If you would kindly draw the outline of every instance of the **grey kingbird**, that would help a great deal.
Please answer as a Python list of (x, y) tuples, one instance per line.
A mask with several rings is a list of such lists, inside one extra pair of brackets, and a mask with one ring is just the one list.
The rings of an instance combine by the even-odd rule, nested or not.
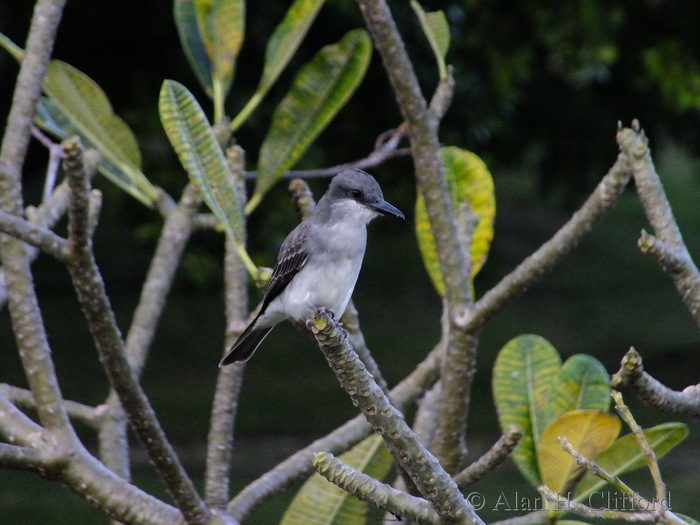
[(372, 176), (359, 169), (344, 170), (333, 178), (327, 191), (319, 201), (313, 213), (290, 233), (281, 245), (277, 260), (258, 313), (253, 320), (244, 330), (220, 364), (222, 366), (238, 361), (247, 361), (274, 326), (287, 318), (303, 324), (317, 308), (326, 308), (339, 318), (343, 313), (350, 299), (358, 277), (366, 247), (366, 226), (372, 219), (381, 214), (404, 218), (402, 212), (384, 200), (381, 188)]

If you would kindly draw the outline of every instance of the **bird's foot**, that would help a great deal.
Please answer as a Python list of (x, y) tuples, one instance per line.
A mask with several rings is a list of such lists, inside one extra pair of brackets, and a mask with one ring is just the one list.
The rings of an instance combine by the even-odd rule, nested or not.
[(328, 308), (324, 307), (319, 307), (312, 312), (312, 317), (306, 320), (306, 325), (307, 329), (311, 330), (311, 327), (313, 323), (313, 318), (317, 316), (323, 316), (327, 317), (336, 322), (341, 326), (343, 324), (336, 320), (335, 313)]

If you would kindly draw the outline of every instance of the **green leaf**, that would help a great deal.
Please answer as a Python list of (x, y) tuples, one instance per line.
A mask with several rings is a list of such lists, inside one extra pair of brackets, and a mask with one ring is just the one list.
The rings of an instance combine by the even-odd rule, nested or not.
[[(442, 147), (441, 153), (445, 174), (453, 208), (460, 229), (469, 226), (469, 215), (461, 213), (463, 203), (468, 203), (472, 213), (479, 217), (472, 233), (472, 242), (469, 250), (471, 257), (471, 281), (483, 266), (486, 260), (493, 235), (493, 224), (495, 213), (495, 198), (493, 181), (491, 175), (483, 161), (474, 153), (455, 147)], [(425, 267), (438, 293), (442, 296), (445, 291), (433, 235), (422, 194), (418, 192), (415, 208), (415, 224), (418, 243)]]
[(257, 89), (246, 105), (231, 123), (231, 129), (235, 132), (258, 105), (273, 84), (287, 65), (306, 35), (318, 12), (325, 0), (295, 0), (290, 7), (268, 41), (266, 49), (263, 73)]
[(563, 494), (571, 490), (572, 486), (583, 472), (583, 468), (576, 463), (573, 456), (564, 450), (559, 442), (558, 437), (566, 437), (572, 446), (585, 457), (594, 458), (613, 443), (620, 431), (621, 425), (620, 419), (609, 413), (603, 413), (596, 410), (574, 410), (563, 414), (551, 422), (543, 432), (538, 452), (538, 465), (542, 481), (554, 492)]
[(227, 232), (239, 243), (243, 244), (243, 219), (240, 207), (240, 202), (233, 178), (224, 156), (206, 116), (194, 97), (184, 86), (173, 80), (165, 80), (162, 86), (159, 99), (159, 111), (162, 124), (170, 141), (191, 181), (199, 190), (204, 201), (221, 222)]
[[(310, 524), (347, 525), (365, 523), (367, 518), (368, 504), (361, 501), (329, 482), (319, 474), (314, 474), (304, 484), (286, 510), (279, 525), (306, 525)], [(384, 479), (392, 468), (393, 460), (380, 436), (373, 434), (344, 454), (339, 458), (345, 463), (380, 481)]]
[(559, 370), (550, 390), (549, 399), (550, 414), (553, 419), (569, 411), (579, 409), (590, 409), (605, 412), (609, 410), (611, 401), (609, 377), (603, 365), (596, 359), (590, 355), (578, 354), (569, 358)]
[(449, 25), (443, 11), (438, 11), (426, 13), (416, 0), (411, 0), (411, 5), (418, 18), (424, 33), (428, 40), (435, 56), (438, 66), (440, 79), (446, 78), (447, 74), (445, 59), (450, 43), (450, 38)]
[[(646, 457), (639, 446), (633, 434), (628, 434), (619, 438), (608, 448), (598, 455), (595, 459), (599, 466), (612, 475), (618, 476), (627, 472), (646, 466)], [(671, 422), (652, 427), (643, 431), (646, 438), (654, 452), (658, 460), (687, 437), (689, 430), (686, 424), (675, 422)], [(577, 501), (582, 501), (595, 491), (599, 490), (607, 484), (605, 481), (587, 472), (575, 488), (574, 496)]]
[[(58, 60), (51, 60), (43, 85), (43, 90), (47, 97), (41, 100), (35, 120), (40, 127), (61, 138), (71, 135), (78, 135), (86, 147), (98, 150), (102, 156), (98, 169), (111, 181), (146, 205), (152, 206), (159, 198), (160, 190), (153, 186), (141, 171), (141, 157), (136, 139), (132, 131), (122, 119), (115, 115), (107, 97), (100, 87), (89, 77), (72, 66)], [(0, 43), (18, 62), (23, 59), (24, 52), (5, 36), (0, 34)]]
[(537, 486), (541, 483), (537, 462), (537, 451), (542, 433), (549, 422), (547, 395), (551, 382), (558, 372), (561, 362), (558, 352), (548, 341), (536, 335), (526, 334), (517, 337), (508, 342), (498, 354), (493, 370), (493, 393), (500, 426), (503, 431), (514, 425), (518, 425), (523, 429), (524, 435), (514, 451), (512, 457), (522, 474), (532, 485)]
[(220, 120), (223, 115), (223, 103), (231, 86), (236, 60), (244, 38), (245, 18), (245, 0), (175, 0), (174, 9), (175, 21), (183, 49), (197, 77), (207, 94), (213, 99), (217, 114), (215, 120)]
[(348, 100), (364, 76), (371, 56), (371, 39), (364, 30), (355, 30), (346, 34), (339, 43), (324, 47), (296, 76), (290, 91), (275, 110), (270, 128), (261, 147), (258, 163), (258, 176), (255, 189), (246, 209), (246, 213), (250, 213), (280, 176), (297, 162), (310, 145)]

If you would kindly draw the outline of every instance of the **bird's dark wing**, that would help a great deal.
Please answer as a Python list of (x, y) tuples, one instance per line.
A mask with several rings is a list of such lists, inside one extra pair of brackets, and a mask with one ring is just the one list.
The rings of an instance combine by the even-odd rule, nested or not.
[(307, 242), (308, 230), (303, 223), (293, 230), (285, 240), (280, 249), (277, 262), (274, 268), (262, 302), (260, 313), (264, 313), (267, 307), (286, 287), (292, 279), (304, 265), (308, 259)]

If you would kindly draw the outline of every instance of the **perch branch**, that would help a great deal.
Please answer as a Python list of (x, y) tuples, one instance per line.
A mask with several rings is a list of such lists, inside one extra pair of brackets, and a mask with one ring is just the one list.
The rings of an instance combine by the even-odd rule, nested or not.
[(644, 371), (641, 356), (633, 347), (623, 357), (619, 371), (614, 374), (611, 380), (612, 387), (626, 386), (632, 389), (639, 398), (647, 405), (663, 412), (688, 415), (700, 421), (700, 385), (692, 385), (680, 392), (668, 388)]
[(318, 310), (309, 322), (309, 326), (334, 373), (345, 390), (377, 433), (381, 435), (393, 457), (409, 473), (417, 488), (441, 517), (454, 523), (483, 523), (463, 497), (447, 472), (442, 468), (437, 459), (424, 446), (406, 423), (401, 413), (392, 405), (387, 397), (368, 372), (348, 342), (345, 330), (325, 310)]
[(418, 523), (425, 524), (436, 524), (444, 523), (439, 516), (424, 499), (412, 496), (384, 484), (356, 469), (344, 463), (339, 459), (328, 453), (322, 452), (314, 455), (313, 466), (318, 472), (330, 482), (358, 498), (401, 518), (408, 518)]
[(74, 137), (64, 140), (64, 166), (70, 189), (68, 212), (69, 220), (69, 233), (68, 244), (71, 251), (67, 256), (69, 271), (91, 333), (112, 387), (118, 396), (130, 423), (145, 450), (188, 523), (206, 523), (211, 513), (204, 505), (157, 421), (154, 411), (134, 374), (124, 350), (124, 345), (106, 293), (105, 286), (95, 261), (88, 232), (88, 215), (87, 211), (89, 188), (89, 180), (83, 169), (80, 140)]
[[(383, 390), (388, 393), (388, 386), (381, 374), (381, 372), (367, 345), (360, 327), (359, 314), (351, 298), (342, 316), (341, 320), (350, 338), (351, 344), (369, 371)], [(314, 210), (316, 204), (311, 191), (307, 183), (301, 179), (293, 179), (288, 186), (292, 201), (301, 221), (305, 220)]]
[[(297, 480), (309, 475), (313, 471), (312, 462), (314, 453), (322, 451), (338, 454), (346, 451), (369, 435), (372, 429), (363, 416), (360, 414), (327, 435), (313, 442), (297, 452), (248, 485), (228, 504), (227, 509), (238, 521), (242, 521), (256, 508), (276, 494), (288, 487)], [(392, 389), (390, 396), (398, 409), (402, 410), (426, 390), (438, 377), (439, 350), (433, 350), (408, 376)]]

